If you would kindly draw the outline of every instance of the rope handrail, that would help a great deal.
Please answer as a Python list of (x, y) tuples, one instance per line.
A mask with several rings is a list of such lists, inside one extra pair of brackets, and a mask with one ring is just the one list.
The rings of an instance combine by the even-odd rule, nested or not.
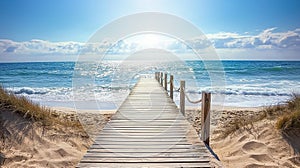
[(200, 100), (192, 101), (188, 95), (185, 90), (185, 81), (183, 80), (180, 81), (180, 87), (177, 89), (174, 84), (176, 81), (179, 85), (179, 81), (175, 80), (173, 75), (170, 75), (170, 79), (168, 82), (167, 73), (165, 73), (164, 77), (162, 74), (164, 73), (160, 72), (156, 72), (155, 75), (157, 81), (163, 86), (166, 91), (168, 91), (167, 83), (168, 84), (170, 84), (170, 96), (173, 101), (174, 101), (173, 96), (174, 91), (176, 91), (180, 92), (179, 97), (180, 95), (179, 104), (180, 102), (180, 107), (179, 109), (181, 113), (185, 116), (185, 104), (186, 100), (191, 103), (195, 104), (201, 102), (201, 138), (205, 144), (209, 146), (210, 128), (210, 114), (211, 98), (211, 94), (212, 93), (203, 91), (202, 93), (202, 97)]
[[(190, 99), (190, 96), (189, 98), (184, 88), (183, 90), (184, 94), (186, 98), (188, 101), (189, 102), (193, 104), (201, 103), (202, 101), (202, 99), (196, 100), (194, 101)], [(178, 88), (175, 87), (174, 81), (177, 81), (175, 80), (171, 81), (170, 79), (167, 83), (169, 84), (172, 83), (173, 89), (178, 92), (179, 92), (181, 88), (180, 87)], [(164, 78), (159, 78), (163, 81), (164, 81)]]
[[(185, 95), (185, 96), (190, 103), (195, 104), (202, 102), (202, 99), (201, 99), (194, 101), (189, 98), (185, 90), (183, 90)], [(172, 84), (173, 84), (174, 91), (175, 90), (179, 92), (180, 91), (180, 87), (177, 89), (174, 84), (174, 80)], [(170, 83), (173, 81), (169, 81)]]
[(183, 89), (184, 94), (187, 99), (190, 103), (195, 104), (202, 102), (202, 99), (201, 99), (194, 101), (190, 99), (185, 91), (185, 89)]

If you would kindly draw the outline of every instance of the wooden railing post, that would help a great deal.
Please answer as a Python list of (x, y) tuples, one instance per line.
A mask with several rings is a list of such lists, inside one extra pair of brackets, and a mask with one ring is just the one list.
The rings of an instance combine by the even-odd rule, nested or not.
[(203, 91), (202, 94), (202, 100), (201, 117), (201, 138), (203, 142), (209, 146), (210, 128), (210, 111), (211, 97), (211, 93), (207, 93)]
[(186, 81), (182, 80), (180, 82), (180, 111), (185, 117), (185, 95), (184, 91), (185, 87), (185, 82)]
[(160, 72), (160, 83), (162, 87), (163, 85), (163, 72)]
[(164, 85), (166, 92), (167, 90), (167, 73), (165, 73), (164, 76)]
[(173, 75), (170, 75), (170, 97), (173, 101)]

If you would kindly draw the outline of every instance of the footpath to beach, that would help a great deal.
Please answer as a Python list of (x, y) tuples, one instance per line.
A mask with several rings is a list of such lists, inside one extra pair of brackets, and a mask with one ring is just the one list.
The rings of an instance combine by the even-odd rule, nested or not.
[(213, 157), (203, 142), (199, 138), (196, 132), (182, 114), (167, 93), (155, 79), (147, 78), (141, 78), (117, 112), (106, 125), (100, 134), (96, 136), (94, 144), (88, 150), (80, 162), (76, 167), (212, 167)]

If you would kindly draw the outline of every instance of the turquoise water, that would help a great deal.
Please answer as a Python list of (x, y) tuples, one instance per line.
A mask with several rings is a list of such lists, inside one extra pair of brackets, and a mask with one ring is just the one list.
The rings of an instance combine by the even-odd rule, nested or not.
[[(102, 104), (102, 108), (109, 109), (118, 107), (111, 105), (117, 102), (122, 102), (140, 76), (150, 76), (160, 69), (161, 65), (148, 65), (138, 70), (135, 68), (128, 68), (124, 71), (120, 70), (120, 62), (87, 63), (80, 63), (80, 66), (73, 62), (49, 62), (27, 63), (0, 63), (0, 83), (9, 90), (16, 94), (25, 96), (36, 102), (46, 105), (53, 106), (74, 106), (74, 101), (81, 101), (82, 103), (96, 100), (98, 102)], [(220, 67), (214, 68), (214, 61), (206, 62), (213, 65), (206, 68), (201, 61), (186, 61), (184, 67), (175, 66), (166, 70), (175, 75), (176, 82), (175, 83), (178, 88), (178, 76), (181, 78), (187, 78), (187, 82), (194, 81), (195, 85), (187, 89), (191, 96), (197, 98), (203, 90), (212, 92), (214, 96), (222, 96), (225, 101), (215, 100), (212, 104), (230, 106), (253, 107), (282, 103), (290, 98), (291, 94), (295, 92), (299, 94), (300, 88), (300, 61), (222, 61), (224, 72), (225, 82), (222, 87), (217, 89), (212, 86), (209, 72), (220, 71)], [(78, 87), (78, 81), (85, 83), (82, 87)], [(178, 102), (178, 94), (175, 94), (175, 101)], [(187, 70), (189, 73), (182, 73)]]

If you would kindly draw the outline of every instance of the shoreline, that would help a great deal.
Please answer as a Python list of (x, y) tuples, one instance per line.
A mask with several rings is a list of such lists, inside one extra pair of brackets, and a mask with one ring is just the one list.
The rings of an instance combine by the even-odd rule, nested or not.
[[(86, 113), (105, 114), (112, 114), (116, 113), (117, 109), (118, 108), (112, 109), (100, 109), (102, 110), (96, 109), (78, 109), (74, 107), (56, 106), (44, 106), (46, 107), (54, 110), (60, 112), (71, 112)], [(268, 106), (249, 107), (227, 106), (213, 105), (212, 105), (211, 107), (211, 111), (227, 111), (231, 110), (238, 111), (246, 111), (244, 110), (251, 111), (259, 111), (264, 109), (265, 108), (270, 107)], [(185, 109), (188, 110), (201, 110), (201, 106), (195, 107), (197, 106), (186, 106)], [(179, 108), (178, 105), (177, 107)]]
[(76, 108), (66, 107), (47, 107), (55, 111), (65, 113), (82, 113), (97, 114), (115, 114), (117, 110), (116, 109), (112, 110), (89, 110), (91, 109), (84, 110), (86, 109), (81, 109), (77, 110)]

